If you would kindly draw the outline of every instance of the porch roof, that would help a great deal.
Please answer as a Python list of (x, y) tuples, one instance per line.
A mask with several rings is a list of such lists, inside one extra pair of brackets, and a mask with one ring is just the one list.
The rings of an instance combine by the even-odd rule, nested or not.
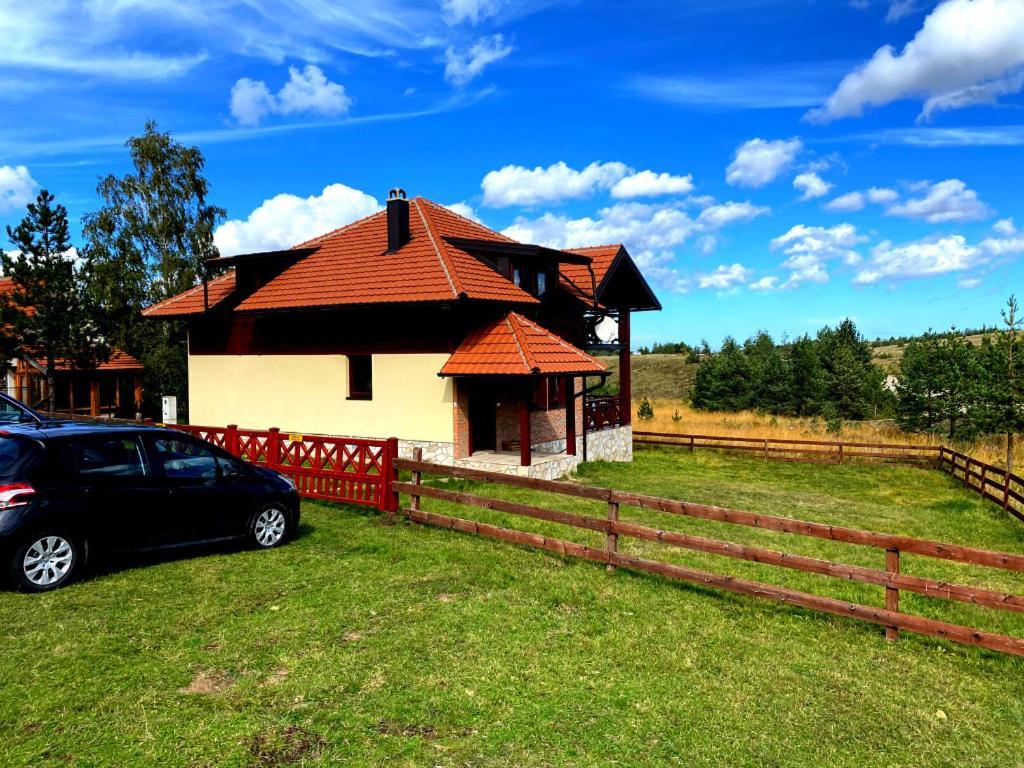
[(441, 376), (489, 375), (515, 376), (570, 374), (598, 374), (606, 372), (606, 367), (589, 355), (543, 327), (514, 312), (509, 312), (497, 320), (471, 333), (458, 347), (439, 372)]

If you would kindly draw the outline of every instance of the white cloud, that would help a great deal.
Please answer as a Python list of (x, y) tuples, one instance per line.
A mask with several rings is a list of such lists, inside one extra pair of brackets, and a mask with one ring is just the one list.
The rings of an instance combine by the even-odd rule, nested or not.
[(480, 222), (481, 220), (474, 208), (467, 203), (463, 202), (457, 202), (444, 206), (458, 215), (476, 222)]
[(1012, 256), (1024, 254), (1024, 234), (1016, 232), (1005, 237), (989, 238), (984, 239), (980, 244), (980, 248), (988, 255), (996, 258), (1001, 257)]
[(894, 202), (898, 199), (899, 194), (896, 190), (889, 188), (883, 188), (873, 187), (867, 190), (866, 195), (869, 201), (876, 204), (886, 205)]
[(799, 139), (767, 141), (758, 137), (744, 143), (737, 148), (733, 159), (726, 171), (726, 179), (729, 184), (750, 187), (761, 187), (771, 182), (791, 166), (796, 156), (802, 150), (802, 143)]
[(908, 16), (912, 15), (918, 11), (917, 0), (892, 0), (889, 6), (885, 19), (886, 23), (894, 23)]
[(778, 286), (778, 278), (775, 276), (764, 276), (748, 285), (748, 289), (755, 291), (763, 291), (768, 292), (776, 290)]
[(218, 227), (214, 234), (215, 243), (223, 256), (288, 248), (376, 212), (381, 206), (372, 196), (337, 182), (327, 186), (320, 195), (303, 198), (292, 194), (283, 193), (266, 200), (244, 220), (229, 220)]
[(502, 0), (441, 0), (441, 8), (445, 21), (450, 24), (456, 24), (466, 22), (474, 25), (496, 15), (505, 4)]
[(838, 212), (848, 212), (859, 211), (865, 207), (865, 197), (863, 193), (859, 191), (855, 191), (838, 196), (831, 200), (824, 205), (826, 210)]
[(515, 205), (527, 206), (588, 197), (600, 190), (608, 190), (631, 173), (631, 168), (620, 162), (599, 163), (595, 161), (579, 171), (570, 167), (562, 160), (545, 168), (539, 166), (532, 169), (517, 165), (508, 165), (498, 170), (488, 172), (480, 183), (484, 194), (484, 205), (499, 207)]
[(12, 212), (23, 207), (33, 199), (39, 186), (37, 182), (31, 176), (27, 167), (23, 165), (13, 166), (3, 164), (0, 168), (0, 214)]
[(865, 142), (873, 145), (878, 144), (930, 148), (976, 146), (1024, 146), (1024, 125), (1003, 125), (997, 126), (957, 127), (943, 128), (923, 126), (880, 129), (843, 137), (842, 140)]
[(698, 250), (705, 255), (712, 253), (715, 249), (717, 247), (718, 241), (717, 237), (711, 234), (700, 236), (696, 242)]
[(896, 246), (890, 241), (885, 241), (874, 247), (870, 260), (854, 279), (854, 284), (874, 284), (884, 279), (898, 280), (932, 276), (971, 269), (984, 262), (987, 257), (982, 249), (967, 243), (964, 235), (957, 235), (915, 241)]
[(921, 118), (927, 118), (933, 111), (976, 103), (981, 94), (968, 95), (970, 89), (987, 88), (984, 98), (991, 100), (1001, 93), (1019, 91), (1024, 84), (1018, 70), (1024, 66), (1024, 4), (1017, 0), (946, 0), (933, 9), (913, 39), (898, 54), (890, 44), (879, 48), (867, 63), (845, 76), (835, 91), (822, 106), (807, 113), (807, 120), (825, 123), (847, 117), (860, 116), (867, 107), (880, 106), (902, 99), (924, 97), (926, 102)]
[(301, 112), (332, 116), (347, 114), (352, 101), (347, 95), (343, 85), (329, 81), (319, 66), (308, 64), (301, 70), (296, 67), (289, 67), (289, 79), (274, 96), (264, 81), (240, 78), (231, 90), (230, 109), (232, 114), (240, 124), (250, 126), (258, 125), (264, 117), (270, 114), (286, 115)]
[(991, 215), (991, 211), (978, 197), (976, 192), (968, 188), (964, 182), (958, 179), (948, 179), (931, 185), (923, 184), (921, 189), (926, 193), (920, 197), (909, 199), (904, 202), (891, 205), (886, 211), (887, 215), (899, 216), (909, 218), (923, 219), (931, 223), (940, 223), (954, 221), (968, 221), (982, 219)]
[(832, 189), (833, 185), (825, 181), (816, 172), (804, 172), (796, 176), (793, 181), (793, 187), (802, 193), (800, 200), (804, 201), (818, 198), (824, 196)]
[(969, 290), (978, 287), (982, 282), (980, 278), (972, 277), (962, 277), (957, 282), (957, 286), (962, 289)]
[(702, 289), (712, 288), (717, 290), (724, 291), (734, 288), (747, 282), (753, 274), (751, 270), (738, 263), (734, 263), (730, 265), (720, 265), (712, 272), (698, 276), (698, 286)]
[(611, 196), (619, 199), (668, 195), (686, 194), (694, 189), (692, 175), (680, 176), (667, 173), (656, 173), (650, 170), (643, 170), (620, 179), (611, 189)]
[(1012, 236), (1016, 234), (1017, 230), (1012, 217), (998, 220), (993, 226), (993, 229), (998, 233), (1005, 236)]
[(788, 256), (781, 266), (790, 271), (790, 275), (780, 288), (791, 288), (807, 282), (823, 283), (828, 281), (827, 261), (840, 260), (849, 265), (858, 263), (862, 257), (855, 248), (867, 238), (858, 234), (855, 227), (847, 222), (830, 228), (816, 226), (796, 225), (784, 234), (770, 241), (771, 250), (780, 250)]
[(466, 49), (461, 51), (449, 46), (445, 52), (445, 79), (457, 86), (464, 86), (481, 74), (487, 66), (503, 59), (513, 52), (514, 47), (505, 44), (503, 35), (496, 34), (480, 38)]
[(757, 206), (748, 201), (742, 202), (730, 201), (722, 204), (713, 204), (702, 210), (697, 219), (697, 224), (704, 229), (714, 231), (735, 222), (745, 222), (770, 213), (771, 209), (766, 206)]

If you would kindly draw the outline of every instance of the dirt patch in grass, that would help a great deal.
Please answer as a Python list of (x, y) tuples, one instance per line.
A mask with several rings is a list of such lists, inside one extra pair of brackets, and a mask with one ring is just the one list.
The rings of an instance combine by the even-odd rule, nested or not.
[(261, 767), (279, 766), (299, 763), (308, 759), (316, 760), (320, 756), (326, 744), (325, 740), (317, 733), (296, 725), (290, 725), (280, 730), (268, 731), (257, 734), (252, 740), (250, 747), (251, 765)]
[(190, 694), (202, 694), (207, 695), (222, 692), (231, 686), (235, 680), (225, 672), (212, 670), (200, 670), (188, 685), (179, 689), (179, 693)]
[(437, 729), (433, 725), (410, 724), (401, 723), (391, 720), (381, 720), (374, 727), (377, 732), (384, 735), (411, 737), (419, 737), (427, 739), (435, 739), (438, 735)]

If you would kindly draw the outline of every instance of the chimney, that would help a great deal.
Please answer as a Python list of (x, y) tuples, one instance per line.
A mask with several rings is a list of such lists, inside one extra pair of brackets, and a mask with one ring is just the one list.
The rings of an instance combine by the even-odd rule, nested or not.
[(400, 188), (395, 188), (390, 190), (386, 205), (387, 211), (388, 253), (392, 253), (397, 251), (410, 240), (409, 211), (409, 204), (404, 190)]

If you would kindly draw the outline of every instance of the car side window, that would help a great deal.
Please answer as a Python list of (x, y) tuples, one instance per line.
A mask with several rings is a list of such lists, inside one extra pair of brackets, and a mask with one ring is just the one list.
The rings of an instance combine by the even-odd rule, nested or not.
[(94, 439), (72, 440), (68, 446), (77, 472), (81, 476), (90, 477), (137, 478), (146, 476), (146, 469), (140, 445), (134, 437), (121, 435)]
[(159, 437), (152, 440), (157, 460), (167, 478), (177, 480), (216, 479), (218, 475), (218, 464), (214, 453), (196, 441), (173, 437)]

